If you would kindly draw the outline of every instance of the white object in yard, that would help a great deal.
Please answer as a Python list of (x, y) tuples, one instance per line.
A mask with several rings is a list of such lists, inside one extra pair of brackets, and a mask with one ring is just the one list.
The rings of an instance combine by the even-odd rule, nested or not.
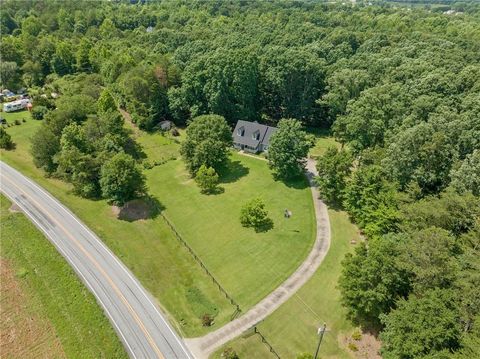
[(6, 112), (12, 112), (23, 109), (27, 108), (28, 104), (30, 104), (30, 100), (28, 99), (23, 99), (19, 100), (5, 103), (3, 105), (3, 111)]

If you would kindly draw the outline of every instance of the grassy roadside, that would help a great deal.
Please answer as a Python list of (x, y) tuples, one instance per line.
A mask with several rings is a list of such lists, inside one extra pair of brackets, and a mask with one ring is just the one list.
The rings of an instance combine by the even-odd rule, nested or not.
[[(350, 240), (359, 238), (358, 229), (350, 222), (346, 212), (329, 210), (332, 232), (332, 240), (330, 250), (320, 268), (304, 287), (270, 316), (258, 325), (259, 329), (282, 358), (294, 358), (300, 353), (304, 352), (313, 354), (318, 339), (317, 334), (317, 329), (324, 321), (328, 326), (320, 352), (320, 358), (350, 358), (351, 356), (345, 348), (343, 337), (349, 334), (354, 329), (346, 319), (345, 311), (340, 304), (340, 294), (336, 287), (341, 268), (340, 262), (344, 255), (353, 249)], [(229, 343), (211, 356), (211, 358), (221, 358), (221, 353), (225, 347), (231, 347), (238, 353), (240, 358), (274, 358), (258, 335), (247, 334)]]
[[(10, 203), (5, 197), (0, 196), (1, 257), (15, 273), (25, 300), (24, 308), (12, 318), (9, 304), (17, 299), (8, 297), (11, 292), (4, 288), (2, 290), (1, 309), (2, 328), (8, 326), (8, 321), (12, 320), (17, 324), (23, 320), (32, 322), (39, 321), (47, 324), (32, 327), (32, 324), (14, 326), (16, 332), (12, 343), (2, 342), (2, 350), (4, 354), (10, 352), (9, 345), (22, 349), (18, 357), (40, 357), (43, 349), (45, 355), (65, 356), (71, 358), (127, 358), (125, 351), (113, 329), (92, 295), (86, 289), (69, 266), (48, 241), (23, 214), (9, 212)], [(29, 341), (29, 337), (42, 337), (41, 342)], [(50, 330), (54, 333), (38, 333), (43, 329)], [(14, 342), (23, 339), (25, 343)], [(59, 339), (61, 348), (57, 348)], [(2, 340), (5, 333), (2, 329)]]
[[(171, 317), (178, 330), (187, 336), (197, 336), (229, 320), (234, 309), (192, 259), (188, 253), (173, 236), (171, 231), (160, 217), (142, 221), (130, 222), (117, 220), (110, 207), (105, 201), (94, 201), (81, 198), (72, 194), (70, 185), (60, 180), (45, 177), (42, 171), (34, 167), (29, 150), (31, 137), (41, 123), (30, 119), (21, 125), (6, 128), (16, 145), (15, 151), (0, 150), (1, 159), (34, 180), (51, 193), (81, 218), (135, 274)], [(206, 312), (217, 312), (216, 325), (212, 328), (202, 327), (201, 316)]]

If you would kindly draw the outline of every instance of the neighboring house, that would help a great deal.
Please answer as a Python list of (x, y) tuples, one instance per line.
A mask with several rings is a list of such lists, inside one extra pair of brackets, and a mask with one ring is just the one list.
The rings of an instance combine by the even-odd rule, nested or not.
[(237, 123), (233, 133), (233, 139), (234, 147), (247, 152), (256, 153), (268, 150), (269, 142), (271, 136), (277, 129), (276, 127), (272, 127), (254, 122), (239, 120)]
[(15, 101), (9, 102), (3, 104), (3, 111), (6, 112), (12, 112), (23, 109), (28, 108), (31, 103), (29, 99), (23, 99)]

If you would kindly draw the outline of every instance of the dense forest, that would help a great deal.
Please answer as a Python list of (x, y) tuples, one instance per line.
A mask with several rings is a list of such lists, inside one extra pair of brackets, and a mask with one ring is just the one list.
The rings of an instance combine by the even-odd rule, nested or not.
[(109, 194), (109, 179), (117, 166), (132, 168), (124, 186), (129, 192), (144, 192), (142, 175), (134, 165), (139, 153), (116, 108), (125, 109), (139, 128), (149, 131), (165, 118), (182, 127), (195, 117), (207, 114), (222, 115), (231, 126), (239, 119), (276, 125), (281, 118), (294, 118), (305, 126), (329, 129), (343, 147), (330, 149), (318, 161), (321, 196), (329, 205), (345, 209), (365, 235), (366, 241), (344, 260), (339, 286), (351, 319), (365, 328), (380, 334), (383, 358), (480, 358), (480, 150), (480, 5), (474, 1), (455, 2), (440, 9), (417, 7), (413, 9), (382, 2), (352, 5), (306, 1), (251, 2), (239, 1), (98, 2), (70, 1), (4, 1), (1, 13), (1, 79), (3, 89), (27, 88), (34, 101), (33, 115), (44, 123), (33, 139), (35, 164), (50, 173), (72, 182), (79, 196), (94, 197), (102, 194), (120, 205), (124, 198)]

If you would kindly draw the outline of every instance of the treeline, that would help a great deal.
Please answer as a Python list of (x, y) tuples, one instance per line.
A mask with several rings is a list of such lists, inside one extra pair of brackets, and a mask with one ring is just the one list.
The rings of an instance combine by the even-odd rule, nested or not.
[[(211, 113), (222, 115), (231, 123), (243, 119), (275, 123), (282, 118), (295, 118), (314, 126), (330, 126), (343, 105), (332, 97), (345, 103), (358, 92), (379, 80), (380, 71), (364, 61), (374, 60), (377, 66), (388, 66), (395, 69), (397, 59), (390, 57), (390, 63), (380, 64), (384, 51), (397, 51), (399, 57), (416, 58), (413, 48), (420, 50), (425, 42), (440, 49), (445, 45), (447, 53), (455, 53), (457, 49), (468, 55), (457, 64), (457, 70), (478, 52), (478, 7), (471, 10), (469, 15), (452, 18), (423, 11), (411, 13), (386, 6), (346, 6), (308, 2), (268, 2), (246, 3), (237, 1), (183, 2), (172, 1), (132, 5), (124, 2), (102, 2), (93, 7), (86, 2), (26, 1), (5, 1), (2, 6), (2, 84), (9, 87), (43, 86), (54, 81), (55, 77), (78, 73), (98, 73), (120, 106), (125, 108), (142, 128), (151, 129), (162, 119), (172, 119), (181, 124), (196, 116)], [(357, 57), (356, 72), (343, 74), (340, 70), (350, 68), (346, 65), (355, 54), (364, 54)], [(345, 87), (348, 81), (355, 81), (357, 88), (351, 94)]]
[[(440, 17), (444, 24), (422, 29), (415, 26), (416, 15), (407, 15), (403, 25), (391, 23), (392, 29), (408, 25), (412, 30), (409, 36), (379, 34), (366, 41), (327, 78), (328, 92), (320, 99), (336, 114), (332, 129), (336, 137), (343, 145), (341, 149), (330, 148), (318, 161), (319, 176), (318, 182), (323, 198), (331, 204), (344, 208), (362, 229), (367, 241), (359, 245), (354, 254), (346, 256), (339, 284), (343, 301), (352, 320), (364, 327), (380, 333), (383, 358), (471, 358), (480, 356), (480, 193), (480, 74), (478, 45), (466, 46), (468, 36), (448, 38), (449, 16)], [(479, 21), (471, 29), (472, 38), (480, 39)], [(463, 20), (458, 20), (465, 29), (470, 26)], [(422, 22), (431, 15), (422, 13)]]

